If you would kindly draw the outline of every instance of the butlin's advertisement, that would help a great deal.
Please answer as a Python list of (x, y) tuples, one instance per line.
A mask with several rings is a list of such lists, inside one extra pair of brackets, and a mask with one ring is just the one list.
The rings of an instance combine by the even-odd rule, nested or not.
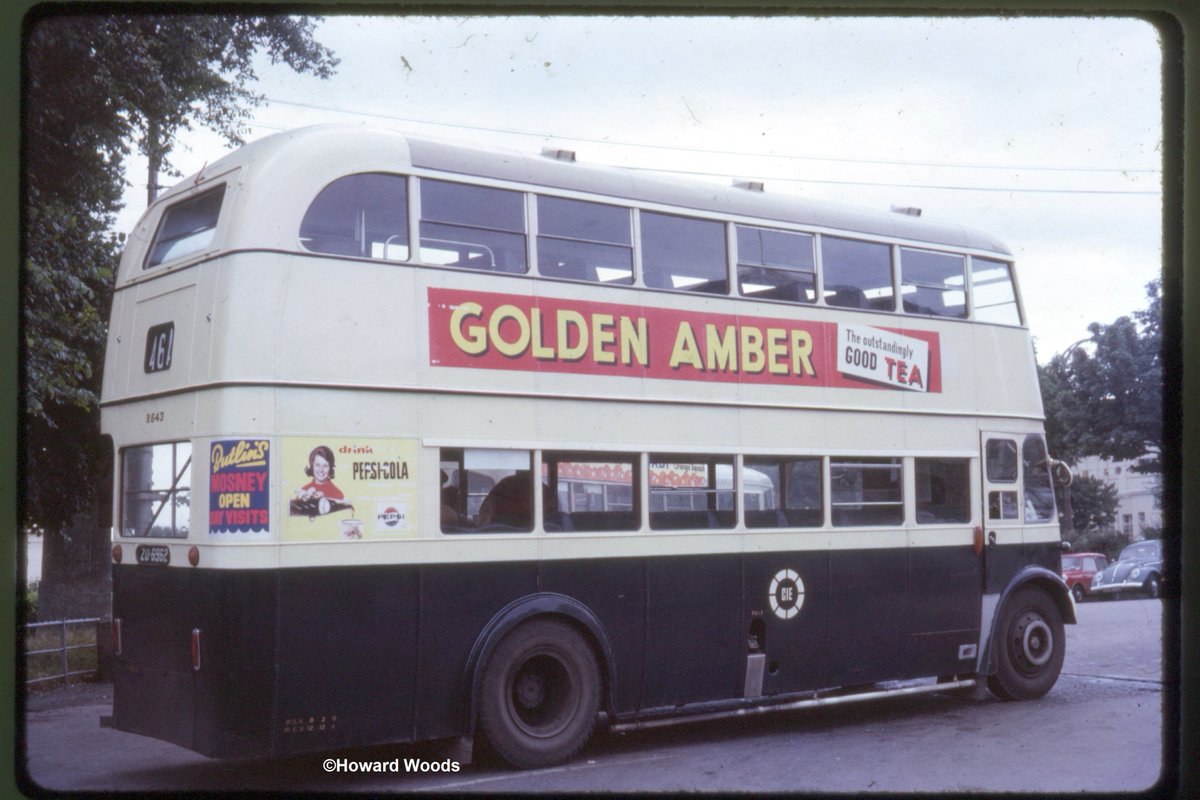
[(408, 439), (362, 439), (356, 438), (300, 437), (281, 439), (281, 490), (284, 505), (282, 539), (290, 541), (360, 540), (412, 536), (416, 534), (416, 441)]

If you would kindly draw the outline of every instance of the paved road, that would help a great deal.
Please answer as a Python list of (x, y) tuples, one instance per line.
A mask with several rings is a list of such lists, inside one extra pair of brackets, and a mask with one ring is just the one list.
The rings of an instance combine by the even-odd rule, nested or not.
[[(1067, 627), (1067, 656), (1062, 677), (1048, 696), (1033, 703), (1004, 703), (979, 690), (969, 697), (936, 694), (617, 735), (600, 734), (573, 763), (555, 769), (515, 772), (484, 758), (453, 772), (406, 771), (404, 759), (446, 767), (452, 757), (443, 744), (376, 748), (257, 762), (216, 762), (166, 743), (100, 727), (99, 716), (111, 713), (110, 703), (58, 706), (44, 699), (29, 712), (26, 738), (28, 773), (39, 787), (66, 791), (103, 790), (235, 791), (246, 790), (382, 792), (435, 791), (461, 793), (601, 791), (972, 792), (984, 791), (1095, 792), (1140, 791), (1158, 782), (1163, 752), (1161, 641), (1162, 604), (1157, 600), (1084, 603), (1078, 609), (1080, 624)], [(399, 763), (400, 774), (329, 773), (322, 764), (330, 756), (361, 762)]]

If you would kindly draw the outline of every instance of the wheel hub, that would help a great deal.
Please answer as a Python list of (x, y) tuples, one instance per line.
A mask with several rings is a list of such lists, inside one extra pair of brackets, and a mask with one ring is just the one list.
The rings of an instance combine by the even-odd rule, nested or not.
[(1053, 635), (1048, 625), (1040, 617), (1032, 616), (1023, 621), (1021, 636), (1021, 654), (1031, 665), (1040, 667), (1049, 661), (1053, 653)]
[(539, 707), (545, 701), (546, 693), (545, 683), (539, 675), (527, 673), (520, 676), (515, 687), (517, 700), (524, 709), (533, 709)]

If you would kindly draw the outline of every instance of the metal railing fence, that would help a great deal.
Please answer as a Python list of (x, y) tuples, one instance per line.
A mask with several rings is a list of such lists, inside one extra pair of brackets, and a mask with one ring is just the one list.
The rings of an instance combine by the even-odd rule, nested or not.
[[(55, 680), (61, 680), (67, 683), (72, 676), (91, 674), (99, 672), (99, 653), (97, 625), (99, 618), (74, 619), (25, 624), (27, 639), (30, 632), (38, 629), (58, 627), (59, 633), (59, 642), (57, 647), (25, 650), (27, 675), (33, 674), (29, 667), (29, 657), (52, 654), (60, 654), (59, 663), (60, 669), (50, 674), (37, 677), (27, 677), (26, 685)], [(70, 670), (69, 652), (88, 649), (96, 651), (96, 665), (86, 669)], [(68, 629), (87, 625), (91, 627), (92, 641), (83, 643), (68, 644)]]

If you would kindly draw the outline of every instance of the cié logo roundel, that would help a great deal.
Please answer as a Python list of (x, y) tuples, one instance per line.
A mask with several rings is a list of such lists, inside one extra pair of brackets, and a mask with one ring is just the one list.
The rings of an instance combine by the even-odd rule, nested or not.
[(783, 569), (776, 574), (771, 582), (769, 590), (769, 601), (772, 611), (781, 619), (790, 619), (798, 614), (804, 600), (804, 586), (803, 582), (797, 573), (790, 569)]

